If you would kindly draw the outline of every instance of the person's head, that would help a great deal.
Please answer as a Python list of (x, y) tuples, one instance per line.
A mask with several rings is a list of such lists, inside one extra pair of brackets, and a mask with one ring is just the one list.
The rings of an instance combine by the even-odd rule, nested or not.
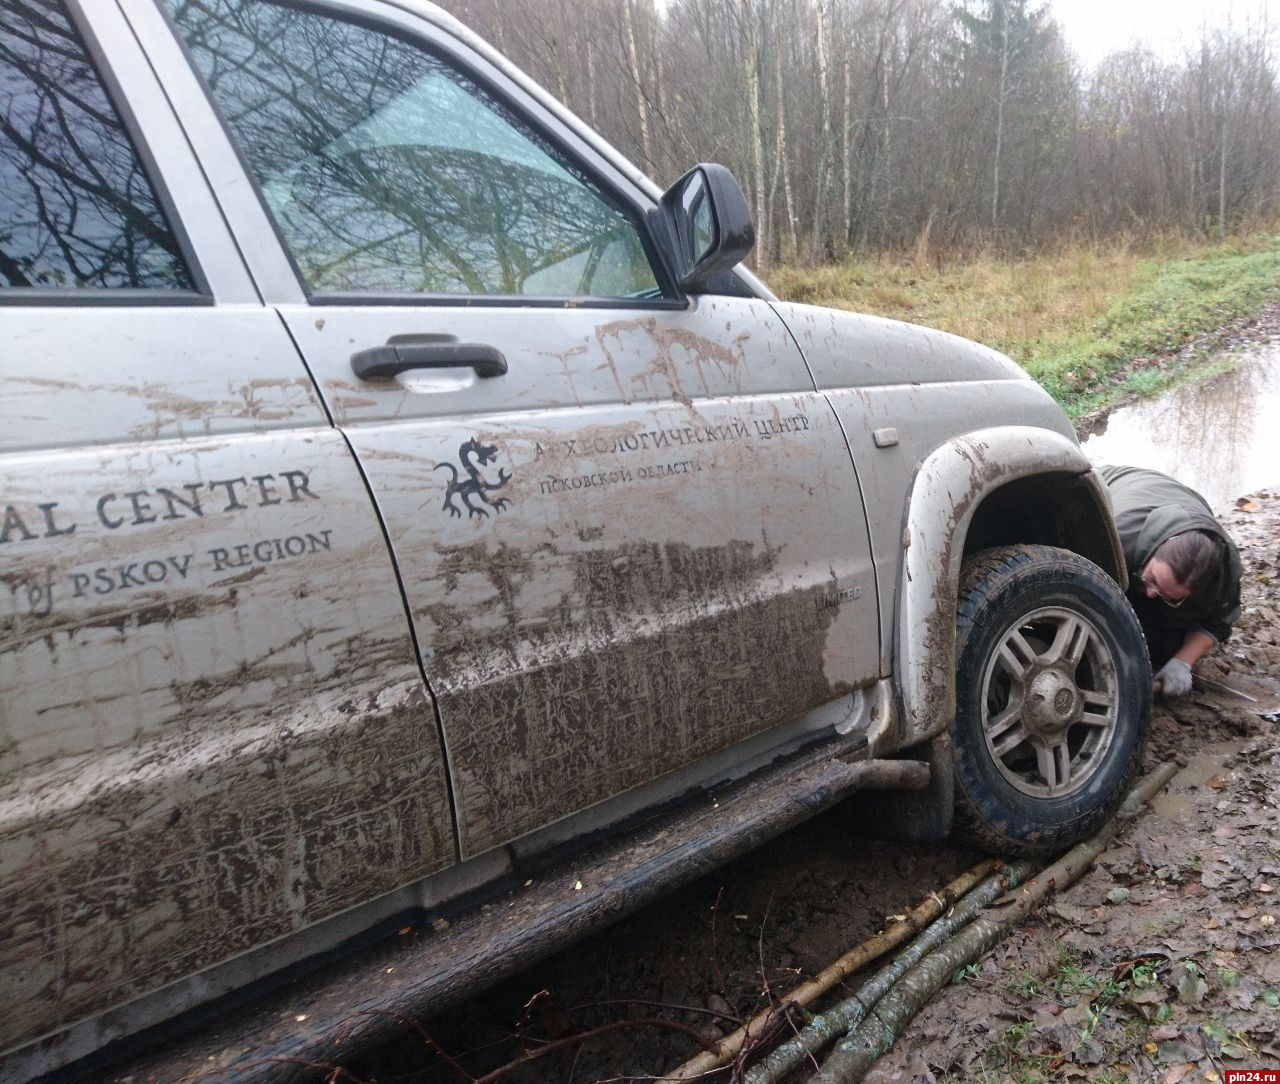
[(1211, 600), (1219, 595), (1224, 585), (1223, 546), (1219, 540), (1207, 532), (1192, 530), (1173, 535), (1158, 546), (1141, 570), (1142, 589), (1148, 598), (1160, 599), (1170, 606), (1179, 606), (1188, 599)]

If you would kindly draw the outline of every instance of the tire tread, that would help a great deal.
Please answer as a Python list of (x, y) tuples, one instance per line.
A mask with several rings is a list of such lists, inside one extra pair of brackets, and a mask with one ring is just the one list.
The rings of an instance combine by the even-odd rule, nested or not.
[[(1136, 722), (1141, 731), (1105, 803), (1061, 826), (1017, 834), (999, 825), (977, 797), (970, 794), (959, 772), (956, 776), (953, 838), (986, 851), (1007, 855), (1036, 855), (1062, 850), (1096, 831), (1118, 807), (1140, 769), (1150, 713), (1149, 685)], [(1074, 552), (1043, 545), (1002, 546), (980, 552), (966, 559), (962, 568), (956, 620), (957, 663), (969, 633), (980, 620), (991, 596), (1028, 569), (1048, 561), (1074, 564), (1083, 575), (1102, 578), (1114, 590), (1118, 603), (1126, 610), (1134, 628), (1138, 623), (1120, 588), (1102, 570)], [(964, 755), (959, 746), (964, 737), (953, 722), (953, 740), (957, 746), (957, 756)], [(957, 701), (957, 719), (961, 707)]]

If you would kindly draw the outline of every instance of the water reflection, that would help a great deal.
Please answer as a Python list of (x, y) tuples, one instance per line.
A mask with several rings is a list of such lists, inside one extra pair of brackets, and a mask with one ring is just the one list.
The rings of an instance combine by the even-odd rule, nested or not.
[(1156, 399), (1116, 410), (1099, 430), (1082, 444), (1091, 462), (1130, 464), (1159, 470), (1172, 475), (1201, 492), (1218, 513), (1230, 508), (1239, 496), (1280, 483), (1280, 344), (1272, 343), (1247, 352), (1242, 363), (1227, 374), (1176, 388)]

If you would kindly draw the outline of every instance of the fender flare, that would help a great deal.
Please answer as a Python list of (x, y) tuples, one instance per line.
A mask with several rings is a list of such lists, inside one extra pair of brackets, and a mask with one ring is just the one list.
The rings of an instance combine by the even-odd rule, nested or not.
[(896, 618), (896, 674), (903, 712), (904, 745), (912, 745), (949, 727), (955, 711), (955, 615), (964, 545), (974, 513), (988, 494), (1015, 480), (1045, 474), (1068, 475), (1086, 487), (1110, 533), (1110, 565), (1105, 570), (1123, 584), (1126, 576), (1123, 552), (1112, 521), (1106, 489), (1077, 443), (1065, 436), (1042, 428), (1010, 426), (981, 429), (952, 439), (933, 450), (918, 468), (908, 502), (903, 539), (904, 552)]

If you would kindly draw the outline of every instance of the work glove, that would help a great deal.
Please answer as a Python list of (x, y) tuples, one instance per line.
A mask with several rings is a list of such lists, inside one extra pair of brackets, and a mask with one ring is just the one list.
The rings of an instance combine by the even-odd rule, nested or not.
[(1176, 658), (1171, 658), (1154, 676), (1154, 681), (1160, 683), (1164, 694), (1170, 696), (1179, 696), (1184, 695), (1192, 689), (1192, 673), (1191, 666), (1186, 662)]

